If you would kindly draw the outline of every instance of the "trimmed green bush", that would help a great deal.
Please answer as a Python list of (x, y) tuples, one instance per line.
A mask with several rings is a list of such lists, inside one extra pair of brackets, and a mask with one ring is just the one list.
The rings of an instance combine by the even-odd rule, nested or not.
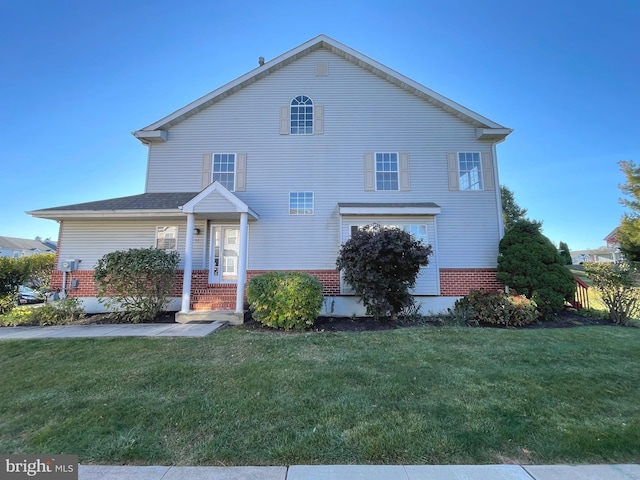
[(313, 325), (321, 310), (323, 299), (323, 286), (317, 278), (307, 273), (274, 271), (252, 277), (248, 283), (247, 290), (247, 297), (253, 318), (257, 321), (272, 328), (293, 329), (302, 329)]
[(94, 280), (97, 291), (98, 301), (123, 320), (135, 323), (151, 321), (167, 307), (175, 287), (175, 276), (180, 258), (178, 252), (151, 248), (109, 252), (99, 259), (94, 271)]
[(475, 290), (455, 302), (452, 313), (454, 317), (464, 320), (467, 324), (474, 325), (484, 324), (508, 327), (514, 327), (527, 325), (535, 321), (538, 317), (539, 313), (536, 308), (536, 303), (523, 296), (511, 296), (504, 294)]
[(564, 308), (565, 301), (571, 301), (575, 294), (575, 281), (571, 272), (565, 266), (554, 244), (541, 233), (541, 223), (524, 220), (518, 220), (505, 235), (499, 245), (498, 270), (497, 279), (518, 293), (534, 300), (543, 315), (559, 311)]

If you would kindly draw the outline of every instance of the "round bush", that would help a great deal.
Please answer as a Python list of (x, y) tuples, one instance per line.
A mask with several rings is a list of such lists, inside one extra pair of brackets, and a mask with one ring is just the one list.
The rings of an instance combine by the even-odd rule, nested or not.
[(323, 287), (320, 281), (315, 277), (307, 273), (274, 271), (259, 275), (250, 279), (247, 288), (247, 297), (253, 318), (257, 321), (269, 327), (286, 329), (302, 329), (313, 325), (321, 310), (323, 297), (322, 295)]

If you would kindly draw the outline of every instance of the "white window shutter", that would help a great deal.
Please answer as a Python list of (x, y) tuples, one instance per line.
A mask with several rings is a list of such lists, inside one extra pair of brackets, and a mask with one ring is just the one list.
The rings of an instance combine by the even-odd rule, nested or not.
[(364, 157), (364, 191), (375, 191), (375, 175), (374, 152), (365, 152)]
[(280, 119), (280, 135), (289, 135), (290, 131), (290, 122), (289, 118), (290, 112), (290, 108), (287, 104), (287, 106), (281, 106)]
[(235, 187), (235, 191), (246, 191), (246, 160), (247, 154), (243, 152), (244, 153), (237, 153), (236, 158)]
[(400, 191), (410, 191), (411, 188), (410, 183), (409, 155), (408, 152), (399, 152), (399, 169)]
[(459, 179), (458, 160), (456, 152), (448, 152), (447, 155), (448, 168), (449, 186), (449, 190), (454, 191), (459, 190)]
[(203, 154), (202, 169), (201, 190), (204, 190), (207, 186), (211, 184), (211, 180), (212, 176), (211, 172), (212, 166), (212, 153), (207, 153)]
[(483, 174), (484, 190), (495, 190), (494, 172), (493, 161), (491, 153), (487, 152), (482, 152), (482, 164)]
[(322, 135), (324, 132), (324, 124), (323, 105), (314, 105), (314, 135)]

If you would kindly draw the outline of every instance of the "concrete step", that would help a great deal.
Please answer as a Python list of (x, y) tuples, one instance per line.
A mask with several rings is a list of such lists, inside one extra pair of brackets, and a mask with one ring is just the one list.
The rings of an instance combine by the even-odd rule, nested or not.
[(176, 322), (180, 323), (203, 322), (207, 322), (220, 321), (225, 322), (231, 325), (240, 325), (244, 323), (244, 313), (237, 313), (232, 311), (210, 310), (194, 310), (187, 312), (177, 312), (175, 318)]

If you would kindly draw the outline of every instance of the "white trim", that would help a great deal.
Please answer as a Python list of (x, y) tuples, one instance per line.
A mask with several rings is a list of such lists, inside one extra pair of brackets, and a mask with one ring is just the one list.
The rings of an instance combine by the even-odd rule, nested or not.
[(187, 216), (187, 235), (186, 240), (184, 265), (182, 298), (181, 307), (181, 312), (186, 313), (190, 311), (191, 280), (193, 268), (192, 264), (193, 254), (193, 242), (195, 223), (195, 217), (193, 213), (189, 213)]
[[(304, 191), (296, 190), (294, 191), (289, 191), (288, 200), (288, 208), (289, 216), (295, 217), (304, 216), (308, 217), (315, 215), (315, 191)], [(311, 207), (312, 213), (308, 214), (309, 213), (291, 213), (291, 194), (295, 194), (305, 194), (310, 193), (312, 197), (311, 198), (312, 203)]]
[(236, 296), (236, 308), (235, 313), (244, 313), (244, 293), (246, 281), (247, 254), (248, 252), (248, 213), (241, 213), (239, 233), (240, 236), (237, 283)]
[(194, 210), (197, 204), (205, 199), (214, 192), (219, 194), (234, 206), (236, 213), (247, 213), (255, 219), (259, 219), (259, 215), (249, 207), (236, 196), (217, 181), (215, 181), (183, 206), (181, 210), (185, 213), (195, 213)]
[(441, 207), (437, 206), (433, 207), (417, 206), (383, 206), (360, 206), (354, 207), (340, 206), (339, 211), (340, 215), (437, 215), (441, 213)]

